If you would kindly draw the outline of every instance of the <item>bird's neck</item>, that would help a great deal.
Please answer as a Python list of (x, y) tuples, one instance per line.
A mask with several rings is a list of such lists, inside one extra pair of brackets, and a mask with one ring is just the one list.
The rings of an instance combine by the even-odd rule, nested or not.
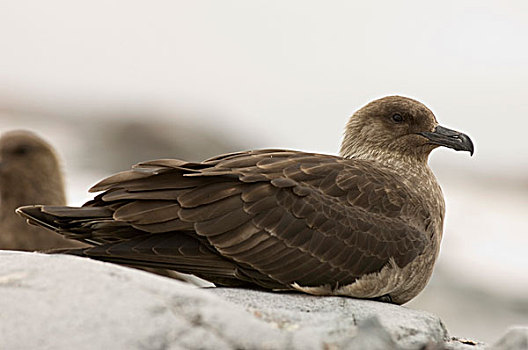
[[(434, 174), (428, 164), (428, 154), (421, 157), (416, 157), (412, 155), (393, 153), (379, 152), (370, 148), (367, 152), (345, 153), (341, 152), (341, 157), (352, 159), (360, 159), (370, 161), (387, 168), (396, 173), (405, 184), (414, 189), (417, 193), (430, 195), (435, 198), (443, 198), (442, 191), (438, 183)], [(440, 210), (440, 214), (443, 216), (444, 202), (439, 200), (436, 204)]]
[(395, 152), (382, 152), (374, 148), (370, 148), (365, 151), (356, 151), (349, 149), (345, 152), (342, 148), (340, 155), (344, 158), (366, 160), (375, 162), (397, 172), (399, 174), (413, 178), (417, 176), (432, 175), (432, 172), (427, 163), (428, 159), (428, 154), (421, 157)]

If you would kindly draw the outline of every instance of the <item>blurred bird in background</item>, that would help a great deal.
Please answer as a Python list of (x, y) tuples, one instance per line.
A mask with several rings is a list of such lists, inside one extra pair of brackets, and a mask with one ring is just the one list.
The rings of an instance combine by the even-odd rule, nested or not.
[[(34, 133), (26, 130), (15, 130), (5, 133), (0, 139), (0, 150), (1, 154), (0, 169), (0, 191), (1, 195), (0, 210), (0, 249), (9, 250), (38, 251), (54, 251), (63, 248), (72, 248), (87, 247), (84, 243), (68, 239), (40, 227), (27, 225), (26, 221), (14, 212), (17, 207), (34, 203), (45, 203), (49, 205), (66, 205), (64, 182), (57, 154), (51, 145)], [(197, 283), (196, 279), (163, 269), (153, 269), (143, 268), (143, 270), (164, 276)]]
[(63, 178), (58, 157), (52, 146), (34, 133), (23, 130), (7, 131), (0, 139), (0, 249), (30, 251), (66, 247), (81, 247), (85, 244), (67, 239), (41, 228), (27, 225), (25, 221), (15, 214), (15, 209), (20, 206), (38, 202), (42, 202), (51, 205), (66, 205)]

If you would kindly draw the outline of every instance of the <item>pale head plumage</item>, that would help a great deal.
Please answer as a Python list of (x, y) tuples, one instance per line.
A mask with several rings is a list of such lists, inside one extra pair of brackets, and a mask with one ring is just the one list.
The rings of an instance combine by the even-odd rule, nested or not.
[(381, 162), (386, 160), (405, 159), (425, 162), (429, 153), (438, 146), (426, 142), (429, 141), (418, 133), (423, 132), (433, 132), (438, 123), (432, 111), (423, 104), (410, 98), (398, 96), (389, 96), (371, 102), (357, 111), (349, 120), (346, 126), (340, 152), (341, 156), (349, 158), (375, 159)]

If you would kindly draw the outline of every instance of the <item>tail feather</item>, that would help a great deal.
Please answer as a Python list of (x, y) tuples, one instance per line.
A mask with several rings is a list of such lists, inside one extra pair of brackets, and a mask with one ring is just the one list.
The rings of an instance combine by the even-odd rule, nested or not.
[(168, 275), (166, 270), (192, 274), (219, 285), (230, 286), (247, 286), (257, 284), (276, 288), (280, 287), (275, 281), (248, 266), (243, 266), (223, 257), (206, 241), (198, 237), (182, 231), (175, 231), (160, 233), (151, 233), (139, 230), (124, 222), (112, 221), (112, 211), (106, 208), (90, 207), (82, 207), (78, 208), (35, 205), (17, 208), (16, 212), (27, 219), (28, 223), (44, 227), (64, 236), (70, 238), (90, 244), (92, 247), (73, 249), (54, 249), (45, 251), (45, 253), (74, 255), (143, 269), (163, 275)]
[[(42, 213), (49, 214), (55, 217), (72, 219), (73, 218), (99, 218), (112, 217), (112, 210), (105, 207), (80, 207), (58, 206), (39, 206)], [(22, 207), (21, 210), (28, 207)]]
[(59, 228), (58, 224), (56, 223), (55, 219), (52, 215), (44, 213), (41, 210), (43, 206), (39, 205), (33, 205), (31, 206), (25, 206), (17, 208), (15, 212), (20, 215), (26, 219), (28, 223), (37, 226), (41, 226), (48, 229), (53, 231), (58, 232)]
[(117, 222), (112, 220), (113, 212), (111, 209), (104, 207), (78, 207), (33, 205), (20, 207), (15, 211), (20, 215), (27, 219), (27, 222), (32, 225), (41, 226), (62, 235), (67, 238), (76, 240), (93, 245), (99, 245), (132, 238), (145, 234), (145, 232), (138, 230), (123, 222)]

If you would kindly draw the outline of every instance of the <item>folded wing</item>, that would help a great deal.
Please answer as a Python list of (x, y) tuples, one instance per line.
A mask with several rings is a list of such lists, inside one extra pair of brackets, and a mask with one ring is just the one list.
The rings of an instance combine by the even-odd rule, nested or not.
[(169, 268), (199, 276), (223, 285), (254, 284), (266, 288), (289, 288), (294, 282), (301, 286), (340, 285), (351, 283), (362, 275), (378, 271), (392, 259), (401, 268), (422, 253), (429, 239), (426, 230), (428, 215), (421, 204), (416, 202), (400, 178), (370, 162), (294, 151), (260, 150), (219, 156), (200, 163), (192, 163), (168, 159), (145, 162), (130, 171), (120, 173), (104, 180), (93, 187), (92, 191), (105, 191), (81, 208), (53, 207), (24, 207), (19, 211), (32, 221), (72, 238), (94, 244), (84, 254), (95, 258), (134, 265)]

